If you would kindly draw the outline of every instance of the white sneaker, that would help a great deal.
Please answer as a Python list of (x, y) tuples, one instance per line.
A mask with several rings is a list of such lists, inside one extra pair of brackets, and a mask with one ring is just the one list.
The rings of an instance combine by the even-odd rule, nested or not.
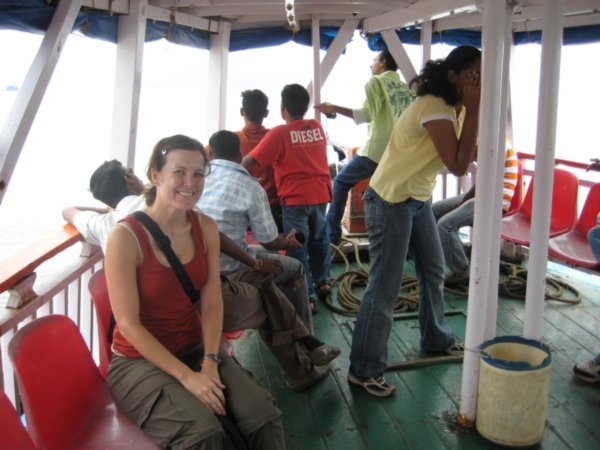
[(585, 382), (590, 383), (595, 383), (600, 382), (600, 363), (594, 359), (588, 361), (577, 364), (573, 367), (572, 371), (574, 376), (578, 379)]

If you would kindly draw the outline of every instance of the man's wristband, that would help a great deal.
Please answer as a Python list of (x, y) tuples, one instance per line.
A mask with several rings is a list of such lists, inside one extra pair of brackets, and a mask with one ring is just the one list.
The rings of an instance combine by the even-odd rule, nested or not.
[(264, 264), (262, 260), (260, 259), (256, 259), (254, 265), (253, 270), (255, 271), (259, 271), (263, 268)]

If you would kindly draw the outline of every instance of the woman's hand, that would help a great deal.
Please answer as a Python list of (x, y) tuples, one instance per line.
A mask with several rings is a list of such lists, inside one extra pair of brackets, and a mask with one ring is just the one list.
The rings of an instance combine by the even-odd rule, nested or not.
[(460, 79), (460, 87), (462, 98), (462, 102), (468, 112), (478, 112), (481, 94), (481, 87), (480, 72), (477, 70), (468, 70)]
[(221, 415), (226, 415), (225, 404), (225, 399), (223, 391), (225, 387), (221, 381), (215, 364), (214, 368), (207, 367), (211, 364), (204, 363), (201, 372), (195, 372), (191, 371), (185, 378), (181, 380), (182, 385), (209, 408), (214, 414)]

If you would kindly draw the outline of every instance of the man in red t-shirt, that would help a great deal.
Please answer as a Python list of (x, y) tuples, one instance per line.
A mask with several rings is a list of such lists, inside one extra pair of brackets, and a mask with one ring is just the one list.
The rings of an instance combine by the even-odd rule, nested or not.
[(242, 164), (251, 174), (254, 167), (273, 167), (276, 186), (282, 207), (283, 229), (285, 235), (295, 228), (297, 237), (302, 234), (307, 238), (302, 248), (287, 252), (289, 256), (295, 257), (303, 263), (308, 279), (309, 297), (315, 298), (315, 292), (322, 294), (330, 291), (330, 263), (329, 242), (326, 229), (326, 207), (331, 198), (331, 181), (327, 158), (327, 144), (325, 134), (321, 125), (316, 119), (303, 119), (309, 104), (309, 95), (305, 88), (297, 84), (285, 85), (282, 91), (281, 114), (286, 123), (271, 129), (251, 152), (242, 160)]
[[(244, 119), (245, 124), (244, 128), (236, 133), (240, 140), (240, 150), (244, 158), (260, 141), (266, 134), (269, 130), (262, 125), (263, 120), (268, 116), (268, 98), (261, 90), (255, 89), (253, 90), (246, 90), (242, 92), (242, 106), (240, 109), (240, 113)], [(279, 232), (283, 232), (281, 207), (275, 183), (273, 169), (271, 166), (265, 167), (255, 166), (250, 174), (258, 179), (261, 185), (267, 194), (272, 216), (275, 221)]]

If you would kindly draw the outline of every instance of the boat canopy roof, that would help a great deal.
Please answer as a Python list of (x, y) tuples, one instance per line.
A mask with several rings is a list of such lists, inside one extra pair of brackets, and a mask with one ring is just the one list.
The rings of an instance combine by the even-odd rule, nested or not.
[[(432, 5), (436, 1), (352, 1), (332, 0), (326, 1), (234, 0), (149, 0), (145, 38), (147, 42), (165, 38), (171, 42), (203, 49), (209, 49), (211, 33), (217, 33), (220, 20), (232, 23), (229, 51), (235, 51), (279, 45), (291, 41), (311, 46), (310, 19), (318, 15), (320, 22), (320, 44), (322, 49), (328, 49), (344, 19), (362, 20), (362, 30), (371, 50), (380, 50), (386, 46), (378, 30), (387, 18), (394, 20), (406, 17), (405, 25), (395, 29), (401, 43), (420, 45), (421, 24), (424, 17), (434, 21), (432, 43), (443, 43), (451, 45), (473, 45), (481, 47), (481, 14), (474, 1), (447, 0), (439, 2), (438, 14)], [(73, 29), (89, 37), (116, 43), (119, 17), (129, 11), (129, 0), (84, 0)], [(58, 0), (4, 0), (0, 6), (0, 28), (36, 33), (45, 33), (56, 8)], [(580, 44), (600, 41), (600, 7), (591, 0), (567, 1), (563, 44)], [(514, 44), (541, 42), (541, 13), (543, 0), (521, 1), (513, 17)]]

